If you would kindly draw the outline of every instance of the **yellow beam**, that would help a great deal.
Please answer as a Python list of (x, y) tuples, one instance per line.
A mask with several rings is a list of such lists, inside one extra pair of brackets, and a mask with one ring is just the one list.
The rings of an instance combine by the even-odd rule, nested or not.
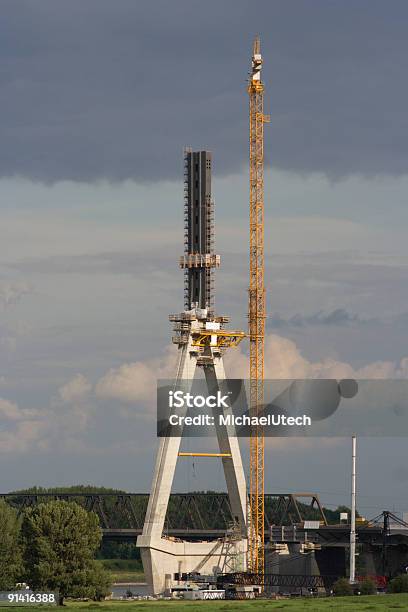
[(206, 346), (216, 346), (224, 348), (236, 346), (248, 335), (241, 331), (207, 330), (200, 330), (198, 331), (192, 330), (193, 340), (193, 346), (205, 347)]
[(231, 453), (204, 453), (184, 452), (180, 452), (179, 451), (178, 456), (183, 457), (216, 457), (227, 458), (231, 458)]

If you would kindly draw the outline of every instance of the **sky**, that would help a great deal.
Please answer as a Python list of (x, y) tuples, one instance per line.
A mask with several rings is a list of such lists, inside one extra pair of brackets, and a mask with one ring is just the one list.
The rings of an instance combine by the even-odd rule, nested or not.
[[(0, 459), (7, 468), (0, 477), (0, 492), (36, 485), (49, 486), (88, 483), (144, 492), (150, 488), (155, 452), (155, 380), (175, 372), (168, 314), (183, 309), (183, 277), (176, 264), (183, 248), (182, 147), (209, 148), (213, 155), (213, 192), (216, 209), (216, 248), (223, 264), (217, 273), (216, 302), (218, 313), (230, 315), (234, 329), (246, 327), (248, 268), (248, 104), (246, 88), (252, 41), (259, 33), (264, 57), (265, 109), (272, 121), (265, 129), (266, 282), (267, 286), (267, 375), (274, 378), (313, 375), (340, 377), (345, 370), (364, 377), (406, 378), (408, 350), (408, 248), (406, 243), (408, 170), (406, 55), (408, 6), (404, 1), (276, 0), (173, 1), (41, 0), (2, 0), (0, 42)], [(330, 508), (349, 501), (350, 440), (268, 440), (266, 487), (271, 492), (317, 491)], [(359, 439), (359, 509), (369, 517), (385, 509), (408, 511), (406, 439)], [(224, 489), (221, 468), (186, 460), (177, 472), (175, 490)], [(244, 376), (247, 365), (246, 344), (225, 358), (229, 376)], [(241, 444), (246, 466), (247, 447)]]

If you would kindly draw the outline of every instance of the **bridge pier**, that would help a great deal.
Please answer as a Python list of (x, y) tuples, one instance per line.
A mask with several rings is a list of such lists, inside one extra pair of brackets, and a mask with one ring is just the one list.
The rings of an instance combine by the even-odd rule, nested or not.
[(231, 558), (241, 559), (241, 567), (235, 567), (236, 571), (244, 569), (244, 561), (246, 554), (246, 540), (240, 540), (233, 543), (234, 551), (231, 550), (231, 545), (222, 540), (197, 542), (179, 541), (161, 538), (154, 542), (149, 538), (140, 535), (138, 539), (145, 575), (145, 579), (152, 595), (165, 592), (167, 586), (176, 584), (175, 573), (199, 573), (205, 575), (212, 575), (231, 571), (229, 564)]

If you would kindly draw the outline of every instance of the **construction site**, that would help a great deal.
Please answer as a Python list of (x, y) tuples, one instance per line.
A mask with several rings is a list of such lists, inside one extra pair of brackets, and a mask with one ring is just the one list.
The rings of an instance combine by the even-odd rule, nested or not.
[(271, 0), (215, 2), (110, 0), (15, 2), (2, 2), (0, 215), (0, 455), (3, 467), (0, 488), (0, 606), (70, 607), (75, 612), (169, 611), (228, 610), (408, 610), (408, 238), (408, 138), (406, 67), (408, 2)]
[[(194, 454), (222, 462), (233, 518), (231, 537), (226, 551), (223, 540), (194, 542), (163, 538), (164, 525), (177, 459), (184, 454), (180, 451), (181, 437), (163, 437), (160, 442), (154, 477), (142, 534), (138, 538), (146, 578), (153, 595), (171, 590), (183, 574), (214, 574), (214, 568), (226, 568), (228, 564), (261, 576), (264, 569), (264, 442), (262, 428), (254, 427), (250, 440), (250, 465), (249, 506), (247, 502), (247, 485), (237, 438), (225, 427), (216, 427), (219, 452)], [(174, 326), (173, 342), (177, 345), (179, 354), (175, 378), (177, 385), (188, 392), (198, 367), (203, 370), (209, 392), (219, 389), (220, 382), (226, 378), (223, 361), (224, 351), (231, 349), (244, 339), (247, 332), (227, 329), (229, 317), (216, 315), (214, 300), (214, 270), (220, 266), (220, 256), (214, 252), (215, 227), (214, 210), (211, 188), (212, 156), (210, 152), (186, 149), (184, 159), (184, 253), (180, 259), (180, 268), (184, 270), (184, 312), (169, 317)], [(250, 105), (250, 248), (249, 316), (250, 368), (250, 412), (255, 415), (263, 403), (265, 305), (264, 270), (264, 181), (263, 177), (264, 125), (269, 119), (263, 112), (264, 85), (261, 79), (262, 58), (259, 39), (255, 39), (252, 58), (252, 70), (248, 85)]]
[[(378, 588), (384, 588), (387, 577), (403, 566), (408, 544), (408, 523), (387, 511), (370, 522), (356, 516), (356, 436), (352, 438), (352, 472), (350, 480), (351, 511), (339, 517), (339, 523), (329, 525), (316, 493), (283, 494), (275, 497), (279, 501), (278, 519), (264, 503), (271, 498), (265, 494), (265, 438), (262, 425), (252, 425), (249, 438), (249, 466), (243, 466), (239, 442), (233, 428), (219, 425), (216, 429), (217, 452), (204, 452), (199, 448), (200, 440), (196, 438), (193, 452), (182, 451), (183, 427), (176, 434), (160, 437), (152, 486), (141, 531), (137, 539), (147, 583), (152, 595), (182, 596), (186, 598), (252, 598), (284, 592), (300, 594), (329, 594), (336, 579), (347, 575), (351, 586), (358, 583), (358, 573), (356, 569), (357, 543), (360, 551), (359, 565), (366, 575), (374, 576)], [(264, 125), (270, 122), (270, 116), (264, 113), (264, 85), (261, 74), (263, 61), (259, 37), (254, 42), (247, 90), (249, 98), (249, 247), (248, 330), (229, 329), (229, 315), (216, 313), (214, 275), (222, 260), (215, 250), (215, 215), (211, 184), (212, 152), (186, 148), (184, 154), (184, 252), (178, 264), (184, 273), (184, 312), (168, 316), (175, 332), (172, 339), (178, 350), (178, 362), (174, 378), (174, 388), (186, 393), (190, 392), (197, 370), (203, 374), (209, 393), (217, 393), (228, 376), (224, 368), (223, 355), (243, 341), (249, 341), (248, 374), (248, 395), (249, 415), (254, 418), (261, 414), (264, 404), (264, 357), (266, 308), (264, 240)], [(193, 457), (199, 460), (221, 462), (227, 489), (224, 501), (228, 509), (223, 516), (223, 533), (199, 528), (195, 535), (189, 526), (179, 524), (179, 532), (169, 530), (168, 511), (176, 465), (184, 457)], [(310, 511), (306, 519), (298, 504), (300, 498)]]

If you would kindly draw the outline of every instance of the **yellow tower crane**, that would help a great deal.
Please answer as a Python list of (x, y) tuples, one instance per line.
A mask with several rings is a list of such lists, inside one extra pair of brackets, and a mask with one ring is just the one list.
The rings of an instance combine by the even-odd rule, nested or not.
[[(252, 68), (248, 84), (250, 129), (249, 138), (250, 186), (250, 263), (249, 308), (250, 370), (250, 414), (257, 417), (262, 409), (264, 400), (264, 347), (265, 325), (264, 249), (264, 125), (271, 118), (263, 113), (263, 101), (264, 85), (261, 79), (262, 58), (260, 48), (260, 40), (258, 36), (253, 43)], [(250, 472), (248, 526), (248, 570), (255, 573), (264, 574), (264, 434), (261, 426), (252, 426), (250, 440)]]

